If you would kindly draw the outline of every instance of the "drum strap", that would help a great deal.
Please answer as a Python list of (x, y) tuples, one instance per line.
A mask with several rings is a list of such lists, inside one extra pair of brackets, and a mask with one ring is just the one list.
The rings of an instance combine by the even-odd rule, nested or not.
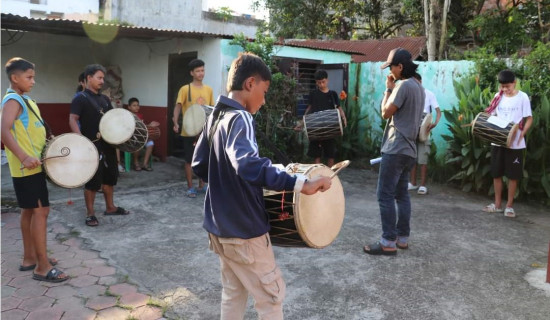
[(53, 136), (53, 134), (51, 130), (51, 127), (47, 124), (43, 118), (39, 117), (32, 107), (30, 105), (27, 100), (28, 99), (23, 98), (23, 100), (27, 106), (27, 108), (31, 110), (31, 111), (35, 116), (42, 124), (45, 128), (47, 133), (48, 138), (49, 137)]
[(188, 84), (188, 102), (191, 102), (192, 101), (191, 94), (191, 84), (192, 83)]

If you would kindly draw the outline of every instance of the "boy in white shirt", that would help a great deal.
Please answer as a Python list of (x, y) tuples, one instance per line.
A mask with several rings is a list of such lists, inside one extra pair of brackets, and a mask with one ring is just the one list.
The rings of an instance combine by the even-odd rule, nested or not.
[(495, 202), (485, 207), (483, 211), (491, 213), (498, 212), (503, 212), (502, 205), (502, 195), (503, 185), (502, 176), (505, 175), (508, 179), (508, 198), (504, 212), (504, 216), (512, 218), (516, 216), (515, 212), (512, 206), (519, 180), (523, 175), (523, 155), (526, 147), (525, 136), (532, 124), (532, 112), (529, 98), (526, 93), (516, 89), (516, 81), (514, 73), (509, 70), (503, 70), (498, 75), (498, 80), (500, 84), (500, 91), (495, 96), (489, 107), (485, 111), (502, 119), (519, 124), (519, 128), (516, 132), (509, 147), (504, 147), (492, 145), (491, 154), (491, 173), (493, 177), (495, 196)]
[[(428, 190), (426, 187), (427, 171), (427, 166), (431, 149), (431, 143), (429, 135), (428, 140), (424, 141), (417, 140), (417, 159), (416, 163), (411, 170), (410, 179), (408, 186), (408, 190), (413, 190), (418, 189), (417, 193), (421, 195), (427, 194)], [(424, 88), (425, 94), (425, 100), (423, 113), (423, 117), (427, 116), (427, 114), (431, 114), (435, 109), (436, 113), (436, 117), (435, 122), (431, 123), (427, 128), (428, 134), (432, 129), (436, 127), (441, 117), (441, 112), (434, 93), (429, 90)], [(421, 178), (420, 187), (416, 186), (417, 164), (420, 165), (420, 174)], [(422, 84), (422, 78), (417, 72), (414, 77)]]

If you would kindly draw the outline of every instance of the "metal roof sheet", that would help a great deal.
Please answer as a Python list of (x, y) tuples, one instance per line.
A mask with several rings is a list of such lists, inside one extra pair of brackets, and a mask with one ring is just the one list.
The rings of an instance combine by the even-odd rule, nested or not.
[(351, 53), (353, 62), (370, 62), (385, 61), (390, 51), (395, 48), (400, 47), (409, 51), (415, 61), (420, 56), (424, 47), (426, 42), (425, 37), (402, 37), (398, 38), (375, 40), (286, 40), (284, 45), (296, 47), (301, 47), (315, 49), (327, 50)]
[(231, 36), (211, 33), (191, 31), (185, 31), (170, 29), (163, 29), (115, 24), (101, 23), (92, 23), (84, 21), (60, 19), (31, 18), (17, 15), (1, 13), (1, 28), (4, 29), (26, 31), (78, 36), (88, 36), (83, 27), (88, 26), (93, 28), (94, 32), (109, 31), (117, 27), (117, 38), (134, 38), (149, 39), (163, 37), (171, 37), (182, 36), (192, 38), (214, 37), (228, 39), (234, 38)]

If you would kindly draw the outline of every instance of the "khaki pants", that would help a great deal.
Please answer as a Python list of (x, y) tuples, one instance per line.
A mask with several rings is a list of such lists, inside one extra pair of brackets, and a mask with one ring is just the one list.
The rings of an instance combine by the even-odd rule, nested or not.
[(280, 271), (276, 264), (270, 239), (268, 234), (252, 239), (228, 238), (221, 238), (209, 233), (211, 250), (220, 256), (222, 285), (221, 320), (243, 320), (249, 292), (253, 297), (255, 301), (254, 305), (261, 319), (283, 319), (282, 303), (285, 296), (286, 287)]

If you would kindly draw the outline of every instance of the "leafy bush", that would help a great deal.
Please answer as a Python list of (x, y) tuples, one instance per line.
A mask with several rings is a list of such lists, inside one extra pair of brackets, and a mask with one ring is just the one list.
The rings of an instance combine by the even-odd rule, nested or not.
[[(476, 82), (476, 77), (466, 77), (460, 82), (454, 82), (455, 90), (457, 96), (459, 100), (457, 108), (449, 110), (443, 110), (443, 114), (447, 120), (449, 129), (453, 135), (443, 135), (442, 137), (448, 144), (446, 159), (447, 171), (456, 172), (448, 181), (458, 181), (463, 191), (487, 192), (491, 190), (492, 180), (490, 176), (490, 149), (489, 145), (480, 141), (472, 135), (471, 127), (464, 125), (472, 122), (477, 114), (487, 107), (492, 99), (492, 95), (489, 88), (482, 90)], [(453, 170), (449, 170), (449, 165)]]

